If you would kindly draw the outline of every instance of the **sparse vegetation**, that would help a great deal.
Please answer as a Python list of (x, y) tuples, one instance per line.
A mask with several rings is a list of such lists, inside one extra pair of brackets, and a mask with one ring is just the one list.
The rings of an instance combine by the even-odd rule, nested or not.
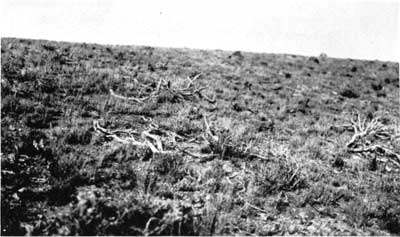
[(400, 158), (399, 65), (391, 62), (334, 59), (322, 54), (318, 57), (196, 50), (125, 46), (108, 46), (7, 38), (1, 40), (1, 235), (271, 235), (299, 234), (304, 235), (400, 235)]

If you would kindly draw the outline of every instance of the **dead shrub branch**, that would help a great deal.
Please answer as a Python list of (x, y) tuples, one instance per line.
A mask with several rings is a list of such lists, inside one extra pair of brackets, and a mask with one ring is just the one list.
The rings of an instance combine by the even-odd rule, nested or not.
[[(118, 142), (125, 144), (129, 144), (135, 146), (146, 147), (150, 149), (155, 154), (159, 153), (164, 154), (174, 152), (169, 150), (164, 150), (162, 143), (161, 137), (151, 133), (155, 130), (159, 130), (159, 128), (155, 129), (151, 127), (149, 130), (143, 131), (140, 133), (130, 130), (125, 131), (123, 130), (118, 130), (110, 131), (100, 126), (98, 121), (96, 119), (93, 123), (94, 130), (99, 133)], [(135, 139), (135, 136), (140, 137)], [(143, 141), (138, 141), (140, 139)]]
[[(188, 82), (186, 86), (176, 86), (172, 85), (171, 81), (167, 81), (163, 79), (160, 79), (155, 89), (147, 95), (141, 97), (135, 97), (136, 96), (128, 97), (116, 94), (112, 89), (109, 89), (111, 96), (120, 99), (129, 101), (133, 101), (139, 103), (143, 103), (149, 99), (156, 98), (160, 96), (162, 91), (167, 91), (172, 95), (179, 100), (189, 100), (193, 98), (197, 95), (200, 99), (204, 99), (212, 104), (216, 102), (215, 96), (211, 98), (201, 92), (208, 88), (202, 87), (197, 83), (196, 84), (197, 79), (202, 75), (198, 74), (192, 78), (187, 78)], [(144, 89), (149, 89), (150, 85), (141, 84), (139, 91), (139, 96), (141, 95)]]
[(379, 118), (374, 118), (368, 122), (366, 118), (362, 119), (359, 113), (350, 119), (350, 125), (354, 133), (354, 134), (350, 140), (346, 145), (348, 151), (354, 153), (372, 153), (376, 155), (387, 157), (393, 164), (400, 168), (400, 154), (396, 153), (390, 147), (383, 145), (384, 141), (388, 141), (395, 139), (396, 135), (393, 135), (393, 131), (386, 126), (381, 123)]
[[(224, 158), (227, 157), (248, 158), (253, 159), (255, 158), (270, 161), (271, 159), (257, 152), (252, 141), (248, 142), (248, 144), (236, 144), (232, 141), (231, 136), (218, 131), (210, 126), (205, 115), (204, 116), (204, 131), (202, 135), (202, 142), (198, 143), (198, 137), (183, 137), (169, 130), (162, 129), (156, 124), (150, 121), (147, 129), (140, 132), (133, 129), (127, 129), (109, 130), (100, 126), (97, 120), (93, 121), (93, 129), (100, 134), (117, 142), (130, 145), (148, 148), (154, 154), (179, 153), (184, 154), (202, 161), (207, 161), (216, 157)], [(201, 149), (201, 147), (207, 147), (207, 149)]]

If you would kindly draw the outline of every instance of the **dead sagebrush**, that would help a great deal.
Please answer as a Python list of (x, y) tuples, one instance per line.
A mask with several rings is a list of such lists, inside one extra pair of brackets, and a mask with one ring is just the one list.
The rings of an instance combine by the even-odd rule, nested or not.
[(350, 119), (350, 125), (346, 125), (351, 128), (354, 132), (354, 134), (351, 139), (346, 145), (348, 151), (352, 153), (372, 154), (386, 158), (395, 165), (400, 168), (400, 154), (396, 153), (390, 145), (390, 141), (394, 139), (398, 136), (394, 131), (394, 130), (385, 125), (381, 122), (379, 117), (374, 118), (368, 121), (366, 118), (362, 119), (360, 114), (358, 113), (353, 115)]
[(161, 153), (162, 154), (169, 154), (175, 151), (173, 149), (169, 150), (165, 150), (166, 145), (167, 148), (175, 146), (177, 139), (182, 139), (184, 138), (171, 131), (163, 130), (157, 125), (151, 122), (148, 129), (141, 132), (139, 132), (133, 129), (122, 129), (114, 130), (110, 131), (100, 126), (98, 121), (94, 119), (93, 124), (94, 130), (99, 133), (106, 137), (121, 143), (135, 146), (140, 147), (146, 147), (150, 149), (153, 154)]
[(165, 94), (162, 92), (167, 92), (173, 96), (174, 100), (182, 101), (191, 99), (197, 95), (199, 98), (204, 99), (211, 103), (215, 103), (216, 102), (215, 98), (210, 98), (201, 92), (206, 89), (206, 87), (202, 87), (198, 84), (194, 82), (202, 75), (198, 74), (192, 78), (188, 78), (184, 81), (179, 80), (174, 83), (168, 80), (160, 79), (157, 85), (154, 90), (150, 89), (150, 93), (144, 94), (143, 90), (147, 91), (152, 86), (141, 84), (138, 95), (139, 96), (134, 96), (128, 97), (116, 94), (111, 88), (110, 91), (110, 95), (116, 98), (139, 103), (142, 103), (152, 98), (165, 97)]

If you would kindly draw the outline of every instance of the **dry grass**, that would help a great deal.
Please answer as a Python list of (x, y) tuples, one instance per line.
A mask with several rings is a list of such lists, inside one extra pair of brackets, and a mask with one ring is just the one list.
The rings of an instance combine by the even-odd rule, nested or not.
[(1, 120), (1, 180), (2, 184), (1, 223), (3, 235), (280, 235), (292, 234), (313, 235), (376, 235), (399, 234), (400, 207), (399, 153), (398, 64), (388, 62), (334, 59), (325, 56), (308, 58), (300, 56), (174, 49), (159, 49), (148, 47), (108, 46), (13, 39), (2, 39)]

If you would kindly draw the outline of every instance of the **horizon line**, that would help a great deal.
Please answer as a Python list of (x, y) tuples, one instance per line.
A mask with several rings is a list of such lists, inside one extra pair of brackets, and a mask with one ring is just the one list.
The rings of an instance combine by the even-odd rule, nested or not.
[(183, 46), (179, 47), (151, 44), (138, 44), (132, 43), (134, 44), (124, 43), (107, 43), (90, 41), (78, 40), (62, 40), (54, 39), (36, 38), (9, 36), (0, 36), (1, 39), (13, 39), (24, 40), (45, 41), (49, 41), (58, 43), (87, 44), (94, 44), (106, 46), (119, 46), (142, 47), (149, 47), (169, 49), (184, 49), (195, 50), (218, 51), (233, 52), (238, 51), (246, 53), (255, 54), (262, 54), (285, 55), (293, 55), (303, 57), (320, 57), (320, 55), (325, 54), (329, 58), (333, 59), (346, 60), (371, 61), (375, 61), (395, 63), (400, 64), (400, 61), (389, 59), (382, 59), (374, 58), (376, 59), (364, 58), (355, 58), (351, 57), (331, 56), (325, 52), (321, 52), (317, 55), (286, 52), (280, 52), (266, 51), (258, 50), (260, 51), (241, 49), (237, 48), (237, 49), (210, 48), (192, 47)]

